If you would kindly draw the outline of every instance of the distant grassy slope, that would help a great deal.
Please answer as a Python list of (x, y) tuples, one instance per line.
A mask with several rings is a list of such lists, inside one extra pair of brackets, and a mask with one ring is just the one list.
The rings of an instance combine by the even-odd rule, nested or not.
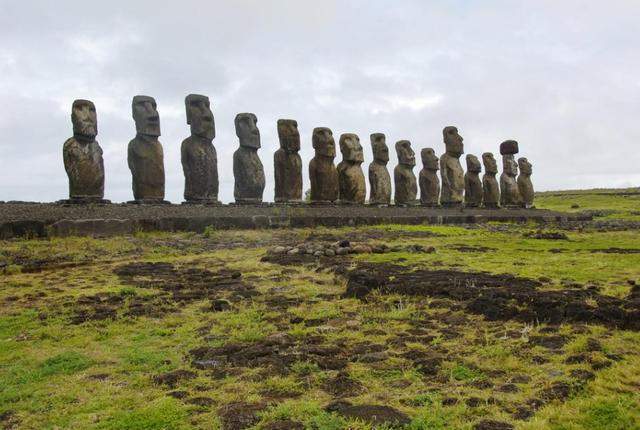
[(535, 206), (540, 208), (563, 211), (577, 212), (586, 210), (602, 212), (600, 215), (606, 218), (613, 218), (640, 221), (640, 188), (629, 188), (625, 189), (604, 189), (582, 190), (553, 191), (536, 193)]

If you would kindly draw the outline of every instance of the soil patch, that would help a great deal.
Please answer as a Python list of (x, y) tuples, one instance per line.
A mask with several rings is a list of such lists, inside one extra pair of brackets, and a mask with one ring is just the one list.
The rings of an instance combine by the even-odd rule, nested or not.
[(353, 405), (348, 402), (342, 401), (338, 401), (327, 406), (326, 410), (330, 412), (335, 412), (347, 418), (358, 419), (369, 423), (375, 426), (384, 425), (396, 427), (402, 427), (410, 422), (409, 417), (401, 412), (389, 406), (377, 405)]
[(239, 402), (237, 403), (232, 403), (224, 406), (217, 411), (225, 430), (242, 430), (256, 425), (260, 419), (258, 413), (264, 409), (264, 405), (252, 404)]
[(483, 246), (476, 245), (478, 246), (473, 246), (461, 244), (455, 244), (449, 248), (459, 252), (468, 253), (483, 253), (496, 251), (497, 249)]
[(515, 428), (511, 424), (504, 422), (492, 420), (482, 420), (474, 425), (473, 430), (512, 430)]
[(640, 254), (640, 249), (636, 248), (624, 248), (610, 247), (612, 248), (600, 249), (593, 249), (589, 251), (592, 253), (596, 253), (617, 254)]
[(338, 398), (356, 396), (364, 391), (362, 384), (357, 381), (350, 378), (347, 372), (339, 372), (337, 376), (325, 382), (322, 389)]
[(438, 298), (446, 298), (460, 303), (465, 310), (471, 313), (483, 315), (487, 320), (514, 320), (526, 322), (538, 321), (556, 324), (566, 321), (592, 323), (632, 330), (640, 330), (640, 294), (636, 294), (634, 288), (625, 300), (603, 295), (589, 289), (580, 290), (572, 289), (549, 291), (540, 291), (541, 283), (536, 280), (518, 277), (508, 274), (494, 274), (483, 272), (465, 272), (453, 270), (412, 270), (406, 267), (390, 264), (377, 264), (365, 263), (347, 273), (348, 284), (343, 297), (353, 297), (367, 300), (369, 293), (375, 290), (383, 294), (397, 294)]

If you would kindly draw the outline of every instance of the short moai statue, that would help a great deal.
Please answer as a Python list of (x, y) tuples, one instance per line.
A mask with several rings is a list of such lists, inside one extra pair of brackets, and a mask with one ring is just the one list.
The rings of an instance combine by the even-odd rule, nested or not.
[(69, 181), (69, 199), (61, 202), (68, 203), (108, 203), (104, 198), (104, 183), (105, 179), (103, 157), (103, 151), (95, 139), (97, 135), (97, 119), (95, 106), (91, 101), (79, 99), (73, 102), (71, 117), (73, 128), (73, 137), (66, 140), (63, 146), (63, 155), (64, 165)]
[(369, 175), (370, 191), (369, 204), (374, 205), (389, 205), (391, 200), (391, 179), (387, 168), (387, 164), (389, 160), (389, 150), (386, 141), (386, 136), (382, 133), (374, 133), (370, 135), (370, 141), (374, 159), (369, 166)]
[(500, 144), (500, 151), (503, 161), (503, 171), (500, 177), (501, 206), (507, 208), (521, 207), (521, 199), (517, 183), (518, 165), (513, 156), (518, 153), (518, 143), (514, 140), (507, 140)]
[(534, 196), (534, 188), (531, 179), (532, 169), (532, 165), (526, 158), (522, 157), (518, 159), (518, 164), (520, 173), (517, 179), (517, 183), (523, 208), (533, 208)]
[(337, 202), (339, 190), (337, 167), (333, 164), (336, 155), (334, 138), (331, 129), (324, 127), (319, 127), (313, 129), (312, 143), (315, 151), (315, 155), (309, 164), (309, 174), (311, 186), (311, 192), (310, 199), (312, 203), (323, 204)]
[(165, 178), (163, 150), (162, 146), (158, 139), (160, 135), (160, 121), (156, 101), (152, 97), (141, 95), (133, 97), (132, 106), (132, 113), (136, 126), (136, 137), (130, 141), (128, 148), (128, 163), (132, 176), (132, 184), (134, 199), (131, 203), (147, 204), (168, 203), (164, 200), (165, 194)]
[(348, 133), (341, 135), (339, 142), (342, 160), (337, 166), (339, 187), (339, 202), (345, 204), (364, 204), (366, 197), (366, 184), (364, 175), (361, 166), (364, 160), (363, 150), (359, 138), (356, 134)]
[(186, 117), (187, 123), (190, 127), (191, 135), (182, 142), (181, 149), (181, 162), (185, 178), (184, 200), (189, 203), (218, 204), (219, 180), (217, 166), (217, 152), (212, 142), (215, 137), (215, 126), (214, 117), (210, 107), (209, 98), (203, 95), (191, 94), (185, 98)]
[(457, 128), (453, 126), (448, 126), (443, 129), (443, 138), (446, 148), (446, 152), (440, 158), (440, 166), (442, 182), (441, 199), (441, 205), (445, 207), (461, 207), (463, 202), (464, 184), (464, 173), (461, 165), (459, 159), (464, 152), (463, 138), (459, 134)]
[(412, 206), (417, 204), (417, 181), (413, 169), (415, 166), (415, 154), (411, 146), (410, 141), (406, 140), (397, 141), (395, 147), (399, 164), (394, 168), (394, 178), (395, 190), (394, 201), (397, 206)]
[(464, 176), (465, 188), (465, 192), (464, 199), (466, 207), (478, 207), (482, 204), (483, 192), (482, 182), (480, 178), (481, 168), (480, 162), (476, 156), (469, 153), (466, 157), (467, 170)]
[(482, 159), (484, 167), (484, 174), (482, 179), (483, 195), (483, 206), (487, 208), (498, 208), (500, 201), (500, 188), (496, 176), (498, 172), (497, 163), (492, 152), (486, 152), (482, 154)]
[(436, 207), (439, 205), (440, 191), (441, 187), (438, 175), (439, 165), (439, 159), (432, 148), (425, 148), (421, 150), (421, 156), (423, 167), (419, 174), (420, 196), (421, 205), (429, 207)]
[(298, 153), (300, 149), (300, 136), (297, 121), (290, 119), (278, 119), (277, 125), (280, 147), (274, 154), (275, 197), (274, 199), (276, 203), (302, 203), (302, 162), (301, 157)]
[(236, 204), (261, 204), (265, 187), (265, 175), (263, 165), (258, 155), (257, 151), (261, 147), (259, 130), (257, 126), (257, 118), (255, 114), (251, 113), (238, 113), (235, 118), (235, 126), (236, 134), (239, 139), (239, 148), (233, 153), (234, 191), (234, 196)]

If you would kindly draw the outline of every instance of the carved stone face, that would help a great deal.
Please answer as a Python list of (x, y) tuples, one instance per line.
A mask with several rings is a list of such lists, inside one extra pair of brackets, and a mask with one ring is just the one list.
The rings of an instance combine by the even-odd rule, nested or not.
[(191, 134), (209, 140), (213, 140), (215, 137), (215, 124), (213, 114), (210, 108), (210, 102), (208, 97), (202, 95), (190, 94), (185, 99), (186, 114), (187, 122), (191, 127)]
[(522, 157), (518, 159), (518, 164), (521, 174), (527, 175), (531, 175), (532, 173), (532, 166), (530, 162), (528, 162), (528, 158)]
[(498, 173), (497, 163), (494, 157), (493, 153), (487, 152), (482, 154), (482, 159), (485, 170), (485, 173), (494, 174)]
[(423, 165), (425, 169), (435, 171), (439, 170), (439, 157), (435, 155), (435, 151), (431, 148), (425, 148), (421, 150), (421, 157)]
[(460, 157), (464, 152), (463, 138), (459, 134), (457, 128), (453, 126), (448, 126), (443, 129), (443, 138), (446, 148), (446, 153), (451, 156), (456, 157)]
[(399, 164), (400, 164), (412, 167), (416, 165), (415, 158), (415, 154), (411, 147), (410, 141), (406, 140), (397, 141), (395, 146)]
[(300, 134), (299, 134), (297, 121), (289, 119), (279, 119), (277, 122), (277, 128), (279, 137), (280, 145), (286, 152), (294, 153), (300, 151)]
[(480, 173), (481, 171), (481, 166), (480, 162), (476, 156), (471, 154), (466, 155), (466, 159), (467, 171), (469, 172), (476, 173)]
[(92, 101), (78, 99), (73, 102), (72, 107), (72, 112), (71, 116), (74, 135), (83, 137), (92, 140), (97, 136), (97, 119), (95, 107)]
[(507, 155), (503, 156), (503, 172), (509, 176), (516, 176), (518, 173), (518, 164), (515, 160), (513, 156), (514, 155)]
[(386, 144), (386, 136), (381, 133), (375, 133), (370, 135), (371, 144), (374, 160), (379, 162), (385, 164), (389, 161), (389, 150)]
[(336, 154), (335, 149), (335, 142), (333, 137), (332, 132), (329, 128), (323, 127), (318, 127), (313, 130), (312, 140), (313, 148), (315, 149), (316, 155), (330, 158), (334, 158)]
[(151, 96), (134, 96), (132, 103), (132, 112), (133, 118), (136, 124), (136, 130), (138, 134), (157, 137), (161, 135), (160, 128), (159, 114), (158, 114), (156, 101)]
[(240, 146), (257, 149), (261, 147), (259, 130), (257, 126), (257, 118), (255, 114), (251, 113), (239, 113), (235, 119), (235, 124), (236, 134), (240, 142)]
[(355, 134), (348, 133), (341, 135), (339, 145), (340, 143), (340, 148), (344, 161), (347, 161), (357, 163), (362, 163), (364, 160), (363, 149), (360, 143), (359, 137)]

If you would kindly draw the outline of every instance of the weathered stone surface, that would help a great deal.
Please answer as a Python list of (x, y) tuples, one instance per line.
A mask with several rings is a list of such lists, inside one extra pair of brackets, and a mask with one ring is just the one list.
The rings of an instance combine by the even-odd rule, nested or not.
[(500, 154), (503, 155), (514, 155), (518, 153), (518, 151), (519, 153), (518, 142), (514, 140), (506, 140), (500, 144)]
[(251, 113), (239, 113), (235, 119), (235, 124), (236, 134), (239, 139), (240, 147), (234, 152), (233, 159), (233, 167), (235, 183), (234, 190), (234, 197), (237, 204), (254, 204), (261, 203), (265, 186), (265, 177), (263, 165), (256, 151), (261, 147), (259, 130), (257, 126), (257, 118), (255, 114)]
[(391, 179), (387, 168), (387, 164), (389, 160), (389, 151), (386, 142), (386, 136), (381, 133), (374, 133), (370, 135), (370, 140), (374, 159), (369, 166), (369, 174), (370, 192), (369, 203), (373, 205), (386, 205), (390, 204), (391, 196)]
[(497, 163), (492, 153), (487, 152), (482, 154), (482, 159), (485, 171), (482, 179), (483, 193), (483, 206), (489, 208), (496, 208), (499, 206), (500, 198), (500, 188), (496, 176), (498, 172)]
[(59, 237), (76, 236), (109, 237), (114, 236), (132, 234), (136, 231), (137, 225), (135, 220), (127, 219), (86, 219), (74, 220), (64, 219), (53, 223), (48, 229), (49, 236), (61, 236)]
[(415, 154), (411, 146), (410, 141), (406, 140), (397, 141), (395, 147), (397, 154), (399, 164), (394, 168), (394, 178), (395, 192), (394, 201), (396, 205), (402, 206), (415, 205), (417, 202), (417, 180), (412, 168), (415, 166)]
[(453, 126), (448, 126), (443, 129), (443, 138), (446, 148), (446, 152), (440, 158), (440, 167), (442, 180), (441, 201), (442, 206), (449, 207), (460, 207), (463, 201), (464, 185), (464, 173), (459, 160), (460, 156), (464, 153), (463, 138), (459, 134), (457, 128)]
[(210, 102), (208, 97), (202, 95), (190, 94), (185, 98), (186, 118), (191, 130), (191, 136), (184, 140), (181, 147), (181, 161), (185, 178), (185, 184), (184, 197), (187, 202), (218, 203), (219, 181), (217, 167), (217, 154), (212, 142), (215, 137), (215, 124), (213, 114), (210, 108)]
[(300, 136), (297, 121), (290, 119), (278, 119), (277, 125), (280, 147), (274, 154), (275, 196), (275, 202), (281, 203), (282, 202), (296, 203), (302, 201), (302, 161), (298, 152), (300, 149)]
[(532, 208), (534, 200), (534, 188), (531, 179), (532, 169), (532, 165), (526, 158), (522, 157), (518, 159), (518, 163), (520, 174), (517, 178), (517, 184), (522, 203), (525, 208)]
[(339, 183), (339, 200), (341, 203), (354, 204), (364, 204), (366, 197), (366, 190), (365, 179), (361, 165), (364, 160), (363, 150), (359, 138), (356, 134), (348, 133), (341, 135), (339, 143), (341, 152), (343, 158), (337, 167)]
[(311, 202), (316, 203), (324, 203), (335, 202), (338, 198), (339, 189), (338, 182), (338, 173), (333, 161), (336, 155), (335, 148), (335, 143), (331, 129), (324, 127), (314, 128), (312, 139), (315, 155), (309, 165), (309, 174), (311, 186)]
[(156, 101), (152, 97), (139, 95), (134, 97), (132, 103), (132, 113), (136, 126), (137, 135), (128, 145), (128, 164), (132, 174), (132, 184), (134, 199), (139, 202), (163, 202), (165, 194), (165, 177), (162, 146), (158, 140), (160, 134), (160, 124)]
[(95, 138), (97, 134), (97, 120), (95, 106), (91, 101), (78, 99), (73, 102), (71, 116), (73, 127), (73, 136), (66, 141), (63, 146), (63, 156), (65, 169), (69, 180), (69, 199), (83, 202), (102, 201), (104, 194), (104, 176), (103, 152)]
[(420, 196), (420, 201), (423, 206), (434, 207), (439, 206), (440, 190), (440, 181), (437, 173), (439, 169), (439, 159), (432, 148), (424, 148), (421, 152), (421, 156), (423, 167), (419, 174)]
[(518, 146), (517, 141), (509, 140), (504, 142), (500, 145), (503, 162), (503, 171), (500, 177), (501, 205), (503, 207), (516, 207), (521, 205), (521, 199), (516, 179), (518, 172), (518, 165), (514, 158), (513, 151), (517, 152)]
[(481, 169), (481, 164), (477, 157), (469, 153), (466, 158), (467, 171), (464, 176), (465, 188), (465, 193), (464, 197), (465, 201), (465, 206), (470, 207), (478, 207), (481, 205), (483, 196), (483, 189), (482, 182), (479, 176)]

